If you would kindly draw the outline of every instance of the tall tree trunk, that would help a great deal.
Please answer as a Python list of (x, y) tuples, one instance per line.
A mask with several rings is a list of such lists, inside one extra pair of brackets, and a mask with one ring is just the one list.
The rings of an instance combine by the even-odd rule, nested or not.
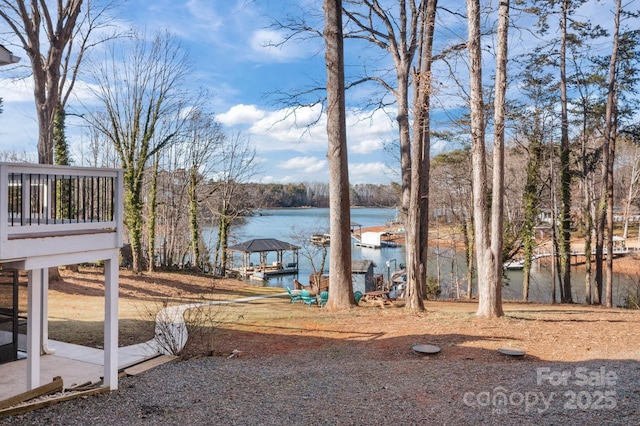
[(408, 95), (408, 76), (406, 72), (401, 72), (398, 68), (398, 74), (397, 78), (398, 86), (398, 96), (396, 97), (398, 105), (398, 115), (396, 119), (399, 129), (400, 155), (401, 177), (401, 220), (408, 222), (409, 212), (411, 200), (411, 164), (412, 162), (409, 114)]
[[(66, 138), (66, 113), (62, 104), (58, 104), (54, 114), (53, 131), (52, 135), (55, 154), (53, 160), (54, 164), (59, 165), (69, 165), (70, 163), (68, 148), (68, 144)], [(71, 183), (68, 179), (57, 182), (56, 195), (56, 208), (58, 217), (63, 218), (71, 217), (73, 213), (70, 201), (71, 193)], [(49, 269), (49, 279), (52, 281), (57, 281), (61, 279), (58, 267), (54, 267)], [(78, 264), (67, 265), (66, 269), (76, 272), (78, 271)]]
[(432, 85), (431, 71), (433, 60), (433, 42), (435, 27), (437, 4), (437, 0), (428, 0), (424, 6), (424, 11), (421, 15), (424, 23), (422, 31), (423, 37), (423, 43), (421, 51), (421, 65), (420, 73), (428, 78), (420, 82), (428, 85), (420, 84), (420, 90), (422, 99), (420, 113), (422, 115), (420, 129), (422, 144), (420, 162), (416, 164), (422, 169), (421, 178), (419, 182), (421, 195), (420, 200), (421, 207), (420, 226), (420, 238), (421, 242), (419, 256), (419, 264), (421, 280), (419, 284), (420, 294), (423, 301), (427, 296), (427, 271), (429, 224), (429, 193), (431, 144), (430, 135), (430, 105)]
[[(467, 286), (467, 298), (472, 300), (473, 296), (473, 291), (474, 263), (474, 253), (475, 249), (474, 236), (473, 224), (471, 218), (465, 218), (464, 231), (465, 253), (467, 268), (467, 272), (466, 277), (468, 285)], [(473, 214), (471, 211), (471, 217)]]
[[(606, 217), (606, 191), (602, 190), (596, 211), (596, 235), (595, 258), (595, 292), (593, 295), (593, 303), (598, 305), (602, 304), (602, 296), (604, 285), (604, 272), (603, 268), (604, 254), (604, 240)], [(603, 165), (604, 172), (602, 185), (605, 184), (604, 180), (606, 180), (606, 167)], [(606, 151), (608, 152), (608, 147)]]
[(570, 242), (571, 222), (571, 183), (570, 152), (568, 128), (569, 124), (568, 119), (568, 110), (566, 64), (568, 12), (570, 5), (568, 0), (564, 0), (562, 6), (561, 28), (560, 73), (561, 117), (561, 142), (560, 165), (560, 188), (561, 210), (560, 214), (561, 228), (561, 237), (560, 252), (563, 277), (561, 284), (561, 301), (564, 303), (572, 303), (570, 268), (571, 252)]
[(509, 0), (500, 1), (498, 23), (498, 43), (496, 55), (496, 67), (494, 105), (494, 133), (493, 156), (493, 180), (491, 214), (491, 229), (492, 273), (488, 304), (483, 310), (485, 316), (503, 316), (501, 291), (502, 287), (503, 261), (504, 193), (505, 189), (504, 180), (504, 142), (506, 105), (507, 68), (509, 13)]
[(490, 290), (492, 271), (491, 266), (492, 262), (489, 241), (488, 210), (486, 195), (487, 191), (487, 182), (486, 159), (484, 127), (484, 105), (482, 95), (482, 58), (480, 30), (480, 7), (479, 0), (467, 0), (468, 29), (469, 37), (468, 41), (469, 63), (470, 93), (470, 120), (472, 144), (472, 181), (475, 241), (478, 279), (478, 293), (479, 303), (477, 315), (483, 317), (491, 315), (490, 308)]
[(147, 266), (148, 272), (153, 272), (155, 269), (155, 248), (157, 213), (157, 188), (158, 180), (159, 162), (160, 154), (156, 153), (154, 158), (153, 167), (151, 171), (152, 174), (149, 191), (149, 199), (148, 204), (149, 216), (147, 225), (148, 239), (148, 257), (149, 261)]
[(482, 58), (480, 30), (480, 5), (478, 0), (467, 0), (467, 10), (469, 25), (469, 39), (468, 43), (470, 78), (470, 100), (473, 170), (474, 221), (478, 278), (478, 306), (477, 317), (498, 317), (503, 315), (501, 296), (502, 274), (502, 236), (504, 169), (503, 159), (504, 153), (504, 117), (506, 81), (507, 44), (509, 0), (500, 3), (498, 30), (498, 50), (496, 60), (496, 95), (494, 100), (495, 122), (493, 192), (491, 223), (490, 229), (487, 193), (487, 182), (486, 159), (482, 91), (482, 71), (481, 64)]
[(53, 136), (55, 151), (54, 164), (59, 165), (69, 165), (70, 163), (68, 144), (66, 138), (66, 113), (62, 105), (58, 103), (54, 116)]
[[(46, 2), (15, 0), (10, 7), (6, 5), (0, 7), (0, 16), (8, 25), (20, 41), (30, 60), (34, 86), (34, 97), (39, 130), (38, 141), (38, 160), (40, 164), (54, 164), (54, 125), (56, 112), (60, 106), (64, 107), (65, 99), (60, 93), (64, 83), (61, 79), (61, 66), (64, 55), (70, 53), (76, 31), (76, 24), (84, 1), (78, 0), (56, 3), (56, 7), (50, 5)], [(43, 51), (43, 45), (48, 42), (48, 51)], [(81, 56), (87, 46), (80, 43), (83, 46)], [(89, 25), (89, 31), (94, 27)], [(58, 18), (54, 22), (51, 18)]]
[(347, 152), (344, 71), (344, 59), (342, 25), (342, 0), (324, 0), (325, 21), (324, 36), (326, 47), (325, 55), (327, 76), (327, 123), (329, 176), (330, 180), (330, 238), (331, 242), (330, 261), (330, 287), (329, 298), (325, 307), (331, 310), (344, 309), (356, 305), (352, 289), (351, 250), (349, 185)]
[(583, 214), (585, 238), (584, 250), (585, 254), (585, 304), (590, 305), (592, 302), (592, 288), (591, 284), (592, 268), (592, 238), (593, 228), (592, 211), (591, 185), (590, 172), (588, 169), (586, 154), (587, 154), (586, 119), (586, 113), (584, 116), (582, 146), (581, 149), (583, 181)]
[(420, 50), (421, 61), (419, 67), (414, 76), (415, 87), (414, 96), (414, 119), (413, 142), (411, 156), (410, 175), (411, 190), (406, 230), (407, 234), (406, 261), (407, 259), (407, 283), (406, 306), (412, 312), (424, 311), (424, 304), (423, 300), (426, 296), (426, 272), (428, 241), (428, 184), (430, 141), (430, 117), (431, 71), (433, 39), (435, 20), (436, 0), (430, 0), (424, 5), (422, 39), (420, 43)]
[(608, 93), (605, 117), (605, 156), (606, 172), (607, 226), (607, 257), (605, 301), (607, 307), (612, 307), (613, 263), (613, 211), (614, 189), (614, 170), (616, 127), (616, 102), (617, 98), (616, 91), (616, 69), (618, 58), (618, 43), (620, 27), (621, 0), (617, 0), (614, 24), (613, 43), (612, 51), (609, 68)]
[[(551, 190), (552, 196), (551, 231), (552, 235), (551, 242), (551, 256), (550, 260), (552, 284), (551, 289), (551, 304), (557, 304), (557, 258), (558, 252), (557, 248), (558, 242), (558, 226), (557, 213), (558, 209), (557, 194), (556, 190)], [(557, 176), (554, 165), (555, 164), (554, 155), (555, 150), (552, 142), (550, 142), (551, 150), (550, 162), (551, 176), (551, 187), (555, 189), (557, 182)]]
[(523, 275), (523, 301), (528, 301), (528, 297), (530, 281), (530, 274), (534, 252), (535, 238), (535, 229), (534, 229), (539, 211), (538, 206), (539, 202), (538, 189), (540, 179), (539, 175), (542, 163), (542, 145), (540, 128), (537, 118), (534, 132), (534, 136), (529, 145), (529, 158), (527, 168), (527, 180), (523, 197), (524, 207), (523, 247), (524, 262)]
[(226, 198), (223, 198), (222, 205), (220, 209), (220, 213), (218, 223), (218, 237), (216, 254), (214, 262), (214, 269), (217, 264), (219, 267), (219, 272), (223, 277), (226, 272), (227, 257), (228, 237), (231, 225), (230, 209)]
[(188, 182), (187, 192), (189, 200), (189, 224), (191, 236), (191, 249), (192, 257), (191, 261), (194, 266), (200, 265), (200, 231), (198, 221), (198, 205), (197, 190), (198, 184), (197, 177), (198, 169), (192, 169), (189, 175), (189, 184)]
[(143, 223), (142, 216), (142, 202), (141, 198), (142, 186), (142, 180), (134, 174), (132, 170), (126, 170), (123, 178), (125, 189), (124, 212), (124, 223), (129, 231), (129, 237), (132, 251), (133, 265), (134, 272), (142, 272), (142, 227)]

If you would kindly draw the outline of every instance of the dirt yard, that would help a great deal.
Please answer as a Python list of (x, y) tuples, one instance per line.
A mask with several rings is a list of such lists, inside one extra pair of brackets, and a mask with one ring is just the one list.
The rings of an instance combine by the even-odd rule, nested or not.
[[(476, 301), (447, 301), (427, 302), (425, 313), (409, 314), (399, 301), (385, 308), (369, 303), (348, 311), (336, 312), (291, 303), (286, 296), (258, 300), (254, 302), (206, 308), (208, 318), (214, 318), (215, 328), (194, 337), (188, 349), (189, 355), (208, 354), (226, 356), (234, 350), (241, 350), (243, 358), (277, 354), (289, 354), (322, 348), (340, 351), (355, 347), (372, 357), (386, 360), (414, 356), (411, 346), (424, 343), (439, 345), (443, 350), (440, 359), (455, 360), (496, 361), (496, 349), (503, 347), (521, 348), (526, 351), (528, 359), (568, 362), (596, 359), (640, 359), (640, 311), (577, 305), (547, 305), (512, 302), (504, 302), (505, 317), (498, 319), (479, 319), (475, 317)], [(160, 273), (135, 275), (128, 271), (120, 271), (120, 346), (147, 341), (153, 337), (155, 312), (163, 306), (210, 300), (221, 300), (281, 292), (281, 289), (260, 287), (237, 281), (180, 273)], [(49, 309), (50, 319), (50, 338), (96, 347), (102, 345), (103, 291), (103, 276), (101, 270), (81, 268), (79, 272), (62, 271), (63, 282), (50, 283)], [(21, 296), (26, 297), (26, 290), (21, 288)]]

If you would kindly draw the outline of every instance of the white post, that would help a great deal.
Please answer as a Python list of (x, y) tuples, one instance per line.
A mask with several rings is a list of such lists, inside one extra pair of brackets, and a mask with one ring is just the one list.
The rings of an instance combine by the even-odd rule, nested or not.
[(32, 390), (40, 385), (40, 353), (41, 331), (41, 310), (42, 280), (42, 269), (28, 270), (28, 304), (27, 327), (27, 390)]
[(41, 354), (50, 355), (55, 353), (55, 349), (49, 348), (48, 341), (48, 299), (49, 277), (48, 268), (40, 269), (41, 273), (41, 294), (42, 292), (41, 301)]
[(104, 268), (105, 274), (105, 311), (104, 334), (104, 383), (112, 390), (118, 389), (118, 256), (116, 255), (111, 258), (105, 260)]

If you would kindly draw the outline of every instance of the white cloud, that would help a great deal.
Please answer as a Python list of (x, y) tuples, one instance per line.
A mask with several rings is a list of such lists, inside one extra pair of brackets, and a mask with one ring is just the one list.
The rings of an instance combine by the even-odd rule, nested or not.
[(317, 173), (325, 170), (327, 165), (327, 160), (314, 157), (295, 157), (278, 164), (278, 167), (286, 170), (290, 169), (297, 170), (304, 173)]
[(34, 102), (33, 87), (32, 79), (22, 79), (18, 80), (6, 79), (0, 79), (0, 87), (2, 87), (2, 91), (0, 93), (0, 97), (2, 98), (5, 105), (9, 102)]
[[(310, 107), (290, 108), (285, 108), (274, 110), (261, 109), (254, 105), (245, 105), (241, 104), (233, 107), (226, 112), (218, 116), (219, 121), (226, 125), (243, 127), (251, 135), (251, 139), (258, 152), (291, 151), (316, 155), (319, 151), (325, 154), (327, 148), (326, 117), (320, 105)], [(394, 120), (390, 114), (381, 110), (373, 111), (348, 110), (347, 140), (351, 154), (366, 155), (384, 151), (384, 144), (392, 140), (397, 140), (397, 131)]]
[(259, 150), (271, 151), (280, 150), (295, 150), (301, 152), (307, 152), (313, 150), (326, 149), (326, 124), (325, 117), (321, 112), (321, 106), (315, 107), (306, 107), (295, 109), (283, 109), (264, 113), (264, 117), (253, 124), (249, 130), (252, 136), (252, 140)]
[(207, 0), (203, 1), (197, 0), (191, 0), (186, 3), (187, 9), (190, 13), (190, 19), (199, 22), (201, 26), (205, 26), (204, 23), (210, 29), (217, 29), (223, 27), (224, 20), (220, 15), (213, 7), (214, 6), (213, 2)]
[(368, 140), (363, 140), (351, 146), (351, 151), (355, 153), (363, 154), (367, 154), (378, 150), (383, 149), (383, 141), (380, 139), (366, 139)]
[(352, 111), (348, 112), (348, 120), (347, 135), (350, 151), (359, 154), (369, 154), (384, 148), (384, 143), (398, 138), (397, 130), (393, 119), (385, 112), (381, 110), (377, 110), (372, 112), (358, 111)]
[(270, 29), (259, 29), (253, 33), (250, 41), (250, 45), (253, 55), (252, 60), (260, 62), (277, 62), (282, 63), (289, 62), (308, 57), (315, 52), (313, 47), (310, 49), (310, 44), (309, 40), (303, 40), (289, 39), (285, 41), (284, 33)]
[(35, 152), (37, 148), (38, 132), (38, 125), (35, 116), (35, 109), (32, 104), (14, 103), (3, 103), (3, 112), (0, 116), (0, 150), (11, 150), (31, 152)]
[(349, 164), (349, 178), (350, 184), (366, 183), (377, 184), (387, 183), (391, 180), (392, 172), (383, 162), (371, 162), (369, 163), (355, 163)]
[(200, 42), (204, 41), (221, 44), (225, 38), (220, 36), (224, 29), (225, 21), (216, 7), (221, 6), (209, 1), (193, 0), (185, 2), (178, 2), (171, 0), (157, 1), (146, 3), (139, 10), (138, 24), (142, 19), (147, 29), (168, 30), (172, 33), (186, 40)]
[(248, 105), (240, 104), (234, 106), (225, 113), (219, 114), (217, 115), (217, 119), (223, 124), (229, 126), (234, 126), (242, 124), (251, 124), (261, 119), (265, 116), (265, 112), (259, 109), (254, 105)]

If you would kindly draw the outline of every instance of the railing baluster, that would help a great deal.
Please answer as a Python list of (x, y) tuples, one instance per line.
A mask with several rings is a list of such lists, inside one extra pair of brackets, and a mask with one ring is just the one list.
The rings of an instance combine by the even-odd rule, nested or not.
[(53, 175), (50, 188), (51, 194), (51, 208), (53, 223), (57, 223), (57, 222), (62, 214), (59, 201), (60, 193), (60, 189), (61, 183), (58, 175)]
[(91, 178), (90, 180), (91, 186), (90, 208), (90, 212), (91, 214), (89, 219), (93, 222), (95, 212), (94, 209), (94, 201), (96, 192), (95, 183), (95, 179)]
[[(115, 198), (117, 194), (117, 179), (111, 171), (103, 174), (94, 169), (86, 175), (79, 170), (64, 174), (48, 173), (52, 168), (43, 167), (43, 173), (32, 172), (40, 166), (26, 166), (24, 173), (10, 171), (7, 175), (7, 193), (5, 202), (8, 210), (7, 221), (8, 226), (13, 227), (41, 226), (48, 225), (78, 223), (103, 223), (115, 220), (117, 205)], [(20, 170), (19, 165), (13, 170)]]

